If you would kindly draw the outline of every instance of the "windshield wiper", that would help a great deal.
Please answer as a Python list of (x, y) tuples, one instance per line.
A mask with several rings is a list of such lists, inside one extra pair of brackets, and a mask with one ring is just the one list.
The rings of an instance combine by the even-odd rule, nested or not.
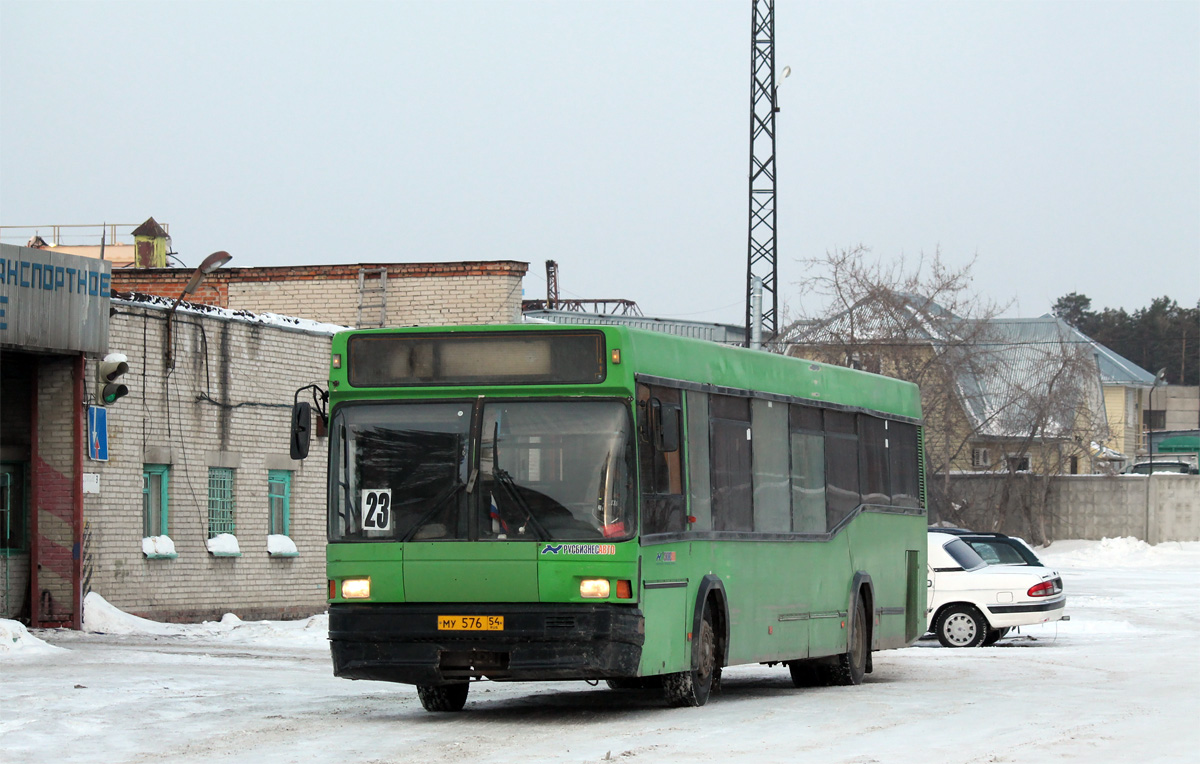
[[(548, 541), (552, 538), (549, 533), (535, 517), (532, 509), (518, 490), (514, 480), (508, 472), (498, 467), (493, 467), (493, 478), (504, 490), (505, 495), (524, 513), (527, 522), (532, 528), (539, 539)], [(523, 533), (524, 525), (518, 530)]]
[(456, 496), (460, 491), (466, 487), (466, 483), (458, 479), (456, 474), (455, 482), (449, 486), (440, 494), (434, 498), (429, 508), (400, 539), (401, 542), (409, 541), (417, 532), (427, 522), (445, 505), (447, 501)]

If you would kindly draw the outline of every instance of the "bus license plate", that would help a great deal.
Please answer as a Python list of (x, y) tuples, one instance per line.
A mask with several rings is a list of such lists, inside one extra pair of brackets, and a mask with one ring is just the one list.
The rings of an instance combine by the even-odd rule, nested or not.
[(438, 630), (473, 631), (504, 631), (504, 616), (438, 616)]

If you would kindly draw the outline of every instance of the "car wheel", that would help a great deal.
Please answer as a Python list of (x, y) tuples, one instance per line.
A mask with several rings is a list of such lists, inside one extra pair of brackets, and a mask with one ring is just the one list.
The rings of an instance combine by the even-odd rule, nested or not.
[(702, 618), (700, 631), (693, 647), (692, 670), (663, 676), (663, 686), (668, 704), (678, 707), (702, 706), (707, 702), (713, 685), (719, 682), (720, 668), (717, 664), (717, 646), (711, 612), (706, 606)]
[(941, 645), (952, 648), (965, 647), (977, 647), (982, 645), (988, 634), (990, 627), (983, 615), (974, 606), (963, 604), (948, 607), (939, 617), (935, 629), (935, 633)]
[(417, 690), (420, 701), (424, 709), (431, 712), (455, 712), (463, 710), (469, 689), (469, 682), (462, 682), (444, 685), (418, 685)]

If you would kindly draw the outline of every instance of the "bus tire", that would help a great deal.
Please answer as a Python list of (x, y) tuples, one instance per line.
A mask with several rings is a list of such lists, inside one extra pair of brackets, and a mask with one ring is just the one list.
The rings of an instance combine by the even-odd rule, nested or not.
[(836, 656), (836, 664), (830, 667), (830, 684), (847, 686), (861, 684), (865, 674), (870, 650), (871, 640), (866, 612), (866, 603), (860, 595), (851, 619), (852, 630), (849, 635), (847, 651)]
[(463, 710), (469, 689), (469, 682), (464, 681), (456, 683), (441, 685), (418, 685), (417, 690), (420, 701), (425, 710), (431, 712), (457, 712)]
[(676, 707), (695, 707), (702, 706), (707, 702), (713, 686), (719, 679), (720, 668), (717, 664), (717, 642), (711, 610), (706, 603), (701, 622), (700, 630), (693, 645), (691, 670), (663, 676), (663, 686), (666, 698), (669, 704)]

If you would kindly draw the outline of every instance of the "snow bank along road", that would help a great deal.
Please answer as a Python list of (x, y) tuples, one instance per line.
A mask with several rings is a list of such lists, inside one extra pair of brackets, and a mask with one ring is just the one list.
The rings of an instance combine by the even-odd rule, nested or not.
[(577, 684), (476, 684), (462, 714), (429, 714), (422, 710), (412, 687), (334, 679), (324, 641), (325, 617), (302, 622), (243, 623), (234, 617), (196, 627), (153, 624), (116, 611), (94, 596), (87, 603), (87, 627), (105, 634), (39, 631), (31, 636), (12, 621), (0, 621), (0, 761), (9, 764), (44, 762), (523, 762), (783, 762), (1121, 762), (1194, 762), (1200, 750), (1200, 543), (1148, 545), (1130, 539), (1060, 542), (1039, 553), (1064, 575), (1072, 621), (1026, 631), (991, 648), (952, 650), (924, 641), (914, 648), (875, 654), (875, 671), (862, 686), (794, 690), (785, 667), (743, 667), (726, 671), (722, 693), (700, 709), (669, 709), (653, 694)]

